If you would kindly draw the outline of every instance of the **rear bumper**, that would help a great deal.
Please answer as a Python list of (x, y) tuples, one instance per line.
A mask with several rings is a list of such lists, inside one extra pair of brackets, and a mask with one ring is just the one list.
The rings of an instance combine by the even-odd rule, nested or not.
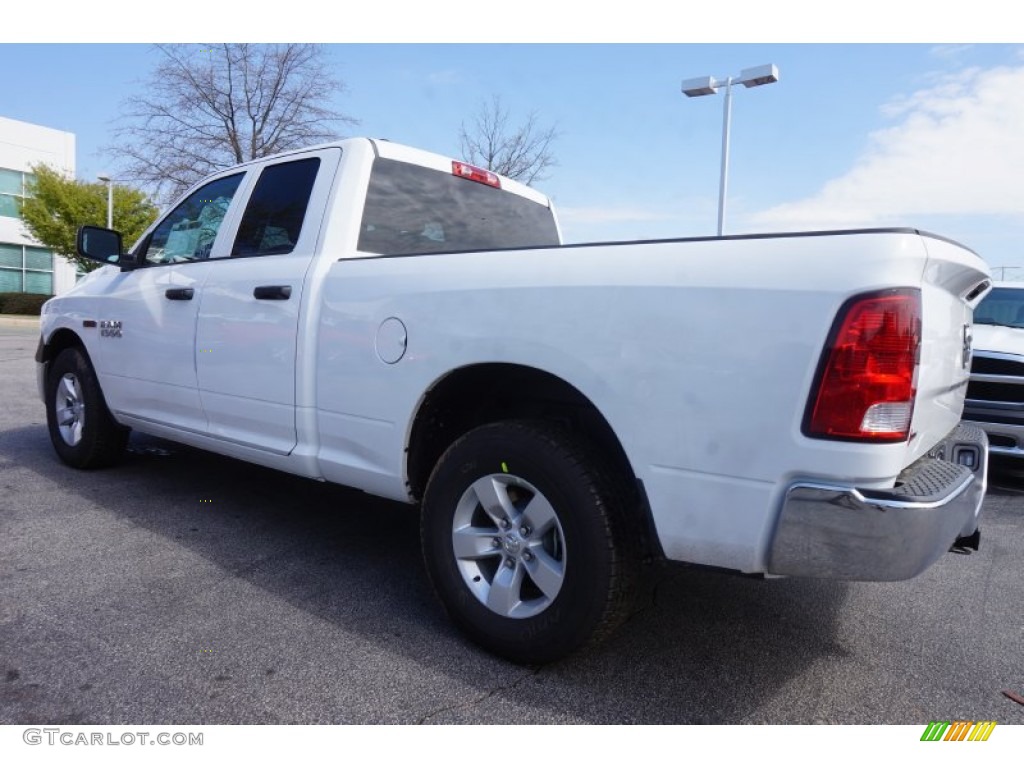
[(861, 581), (892, 581), (913, 578), (931, 565), (962, 536), (968, 536), (978, 529), (978, 519), (986, 487), (987, 463), (987, 439), (983, 430), (963, 423), (940, 444), (901, 474), (893, 490), (869, 490), (826, 483), (800, 482), (788, 488), (769, 556), (769, 574)]

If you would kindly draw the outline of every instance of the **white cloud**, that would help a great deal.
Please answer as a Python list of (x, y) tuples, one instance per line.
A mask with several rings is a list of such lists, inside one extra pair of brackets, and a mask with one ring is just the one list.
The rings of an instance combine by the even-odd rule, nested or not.
[(928, 53), (935, 58), (948, 60), (958, 58), (963, 54), (971, 50), (974, 46), (970, 44), (942, 44), (933, 46)]
[(843, 226), (867, 226), (906, 221), (908, 216), (993, 214), (1024, 216), (1024, 67), (1001, 67), (987, 70), (969, 69), (944, 78), (937, 84), (883, 107), (884, 114), (899, 122), (870, 136), (870, 147), (845, 174), (826, 183), (818, 193), (806, 199), (782, 204), (751, 216), (753, 224), (762, 228), (798, 229)]

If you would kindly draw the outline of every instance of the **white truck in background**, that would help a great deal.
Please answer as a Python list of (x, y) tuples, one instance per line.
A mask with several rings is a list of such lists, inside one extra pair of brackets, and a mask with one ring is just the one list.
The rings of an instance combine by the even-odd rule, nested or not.
[(1007, 458), (1024, 459), (1024, 283), (994, 283), (993, 289), (978, 306), (974, 320), (974, 353), (963, 418), (982, 428), (988, 436), (990, 453)]
[(118, 233), (90, 226), (79, 231), (79, 252), (105, 265), (44, 306), (37, 374), (52, 441), (61, 460), (83, 469), (115, 463), (131, 428), (272, 468), (420, 505), (423, 554), (433, 586), (454, 622), (485, 648), (520, 662), (549, 661), (608, 634), (629, 612), (642, 562), (663, 558), (743, 572), (856, 580), (913, 578), (954, 545), (977, 547), (978, 517), (986, 486), (985, 434), (960, 423), (971, 356), (971, 311), (989, 289), (989, 271), (977, 254), (940, 237), (906, 228), (562, 246), (550, 200), (536, 191), (468, 164), (384, 141), (352, 139), (236, 166), (198, 183), (125, 254)]

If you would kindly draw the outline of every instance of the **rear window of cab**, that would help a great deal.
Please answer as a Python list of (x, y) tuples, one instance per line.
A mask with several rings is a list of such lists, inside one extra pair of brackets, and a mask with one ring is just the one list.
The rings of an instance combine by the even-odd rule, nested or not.
[(390, 159), (376, 158), (373, 165), (357, 246), (360, 251), (389, 255), (480, 250), (559, 245), (559, 239), (554, 217), (549, 208), (519, 195), (447, 173)]

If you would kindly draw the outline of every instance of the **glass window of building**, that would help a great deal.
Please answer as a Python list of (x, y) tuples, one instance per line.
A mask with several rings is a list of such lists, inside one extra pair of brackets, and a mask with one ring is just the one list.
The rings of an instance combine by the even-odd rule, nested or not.
[(0, 168), (0, 216), (19, 218), (18, 199), (26, 197), (26, 190), (33, 180), (32, 174), (8, 169)]
[(5, 243), (0, 243), (0, 292), (21, 292), (54, 295), (54, 255), (49, 249)]

